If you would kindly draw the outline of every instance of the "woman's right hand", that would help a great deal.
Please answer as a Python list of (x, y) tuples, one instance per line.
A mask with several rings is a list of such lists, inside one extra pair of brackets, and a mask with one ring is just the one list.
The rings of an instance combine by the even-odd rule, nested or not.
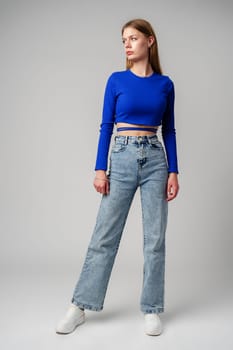
[(109, 184), (109, 180), (107, 176), (105, 171), (103, 170), (98, 170), (97, 169), (96, 174), (94, 181), (94, 186), (97, 192), (101, 193), (101, 194), (105, 195), (109, 194), (110, 188)]

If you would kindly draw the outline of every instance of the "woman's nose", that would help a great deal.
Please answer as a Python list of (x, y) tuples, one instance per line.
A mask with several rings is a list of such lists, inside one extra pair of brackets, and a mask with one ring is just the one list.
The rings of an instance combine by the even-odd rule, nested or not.
[(131, 41), (127, 40), (125, 42), (125, 48), (131, 47), (130, 46), (130, 42)]

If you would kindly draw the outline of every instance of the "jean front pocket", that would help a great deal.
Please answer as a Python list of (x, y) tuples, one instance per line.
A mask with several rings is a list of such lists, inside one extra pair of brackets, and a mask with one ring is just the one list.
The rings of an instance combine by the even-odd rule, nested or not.
[(162, 143), (158, 140), (154, 141), (151, 143), (151, 148), (163, 150), (163, 146)]
[(115, 143), (112, 147), (112, 153), (119, 153), (125, 151), (126, 147), (126, 145), (124, 144), (119, 143)]

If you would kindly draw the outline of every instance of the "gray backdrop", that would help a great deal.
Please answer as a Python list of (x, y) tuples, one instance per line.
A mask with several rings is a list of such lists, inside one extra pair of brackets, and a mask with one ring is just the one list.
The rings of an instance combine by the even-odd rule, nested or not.
[[(63, 0), (34, 1), (0, 0), (0, 39), (1, 45), (0, 84), (0, 191), (1, 269), (2, 277), (1, 300), (3, 311), (13, 302), (26, 308), (30, 299), (32, 304), (43, 308), (44, 302), (50, 303), (50, 316), (54, 323), (59, 312), (54, 316), (53, 311), (68, 302), (79, 274), (96, 218), (100, 196), (93, 188), (94, 167), (101, 117), (103, 96), (106, 80), (112, 71), (125, 69), (125, 58), (121, 38), (121, 26), (131, 18), (141, 17), (151, 21), (157, 35), (161, 62), (164, 74), (169, 75), (174, 82), (176, 91), (175, 108), (180, 176), (180, 192), (178, 198), (169, 203), (169, 221), (167, 231), (166, 290), (168, 313), (187, 313), (199, 310), (230, 310), (232, 282), (232, 169), (232, 105), (233, 96), (232, 77), (232, 62), (233, 6), (231, 1), (164, 1), (160, 0), (142, 1), (85, 1)], [(111, 308), (116, 292), (125, 307), (135, 294), (134, 308), (138, 310), (138, 306), (142, 277), (142, 238), (140, 197), (137, 193), (130, 212), (110, 282), (106, 303)], [(14, 342), (8, 332), (12, 325), (10, 321), (6, 327), (5, 344), (11, 346)], [(222, 329), (225, 341), (229, 343), (232, 339), (227, 329)]]

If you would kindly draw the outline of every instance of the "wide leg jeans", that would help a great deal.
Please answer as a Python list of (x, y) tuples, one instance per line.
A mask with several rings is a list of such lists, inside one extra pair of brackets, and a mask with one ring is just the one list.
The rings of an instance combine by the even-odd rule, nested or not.
[(111, 150), (109, 174), (110, 186), (110, 194), (102, 196), (95, 226), (87, 251), (86, 256), (79, 279), (73, 292), (72, 303), (84, 309), (99, 311), (103, 309), (103, 305), (110, 276), (130, 207), (136, 190), (140, 187), (140, 192), (142, 211), (143, 233), (143, 254), (144, 258), (143, 275), (143, 282), (140, 303), (140, 308), (143, 313), (160, 313), (164, 311), (165, 254), (165, 235), (167, 223), (168, 205), (166, 198), (166, 189), (168, 174), (167, 162), (163, 146), (156, 135), (151, 136), (116, 136)]

